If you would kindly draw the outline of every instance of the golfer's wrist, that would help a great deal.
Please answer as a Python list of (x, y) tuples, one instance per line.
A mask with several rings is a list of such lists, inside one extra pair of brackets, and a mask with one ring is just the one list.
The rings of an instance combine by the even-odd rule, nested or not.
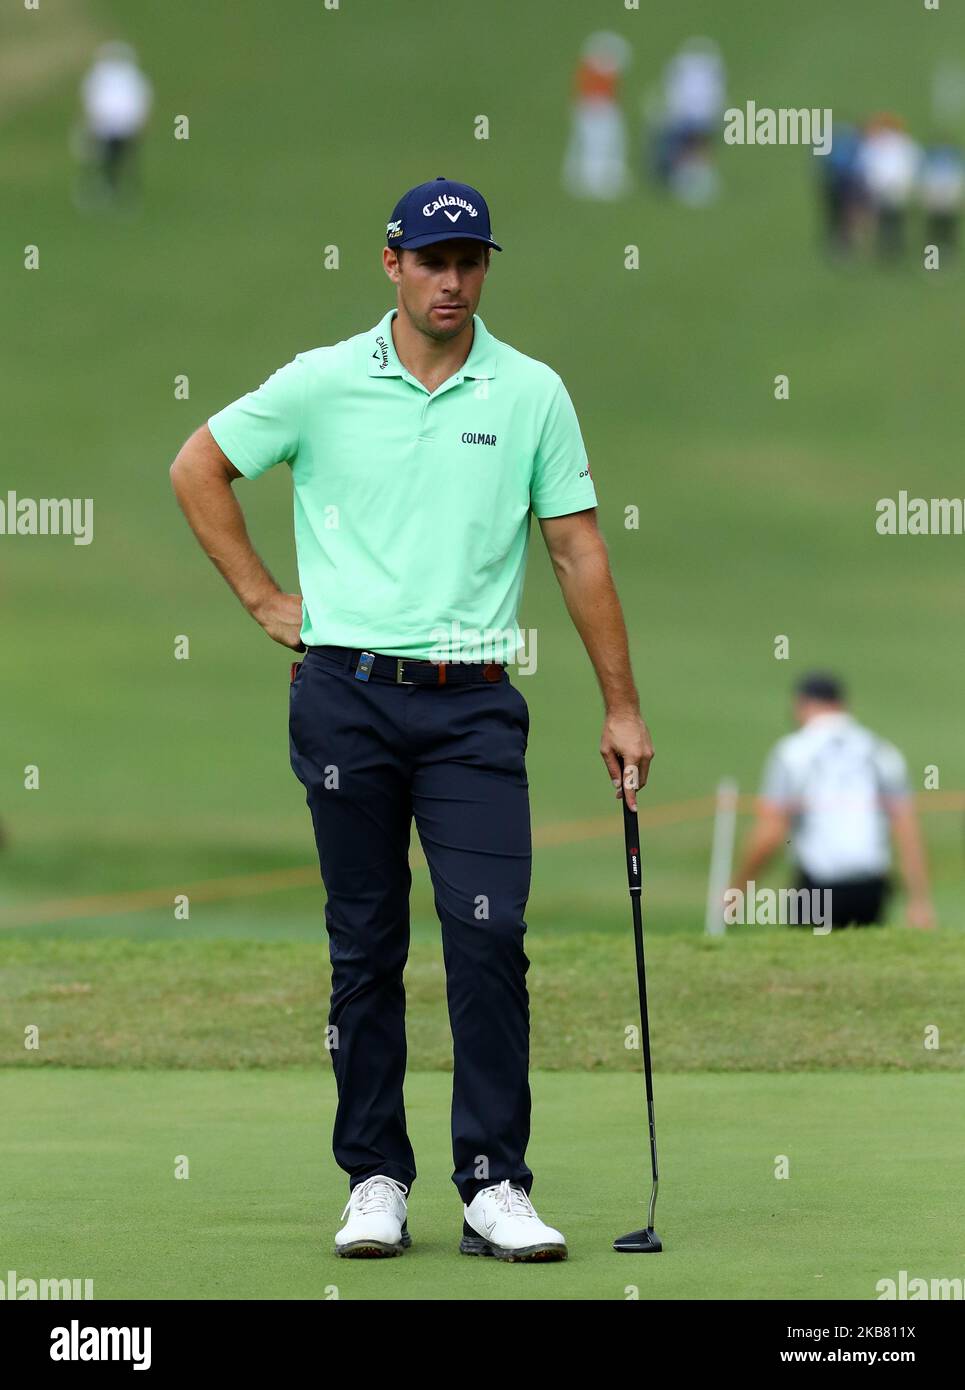
[(607, 719), (633, 719), (640, 720), (641, 716), (638, 700), (626, 697), (616, 700), (605, 700), (605, 711)]
[(278, 587), (274, 585), (270, 587), (260, 587), (249, 597), (242, 595), (242, 601), (247, 611), (258, 623), (262, 623), (268, 614), (272, 604), (282, 592)]

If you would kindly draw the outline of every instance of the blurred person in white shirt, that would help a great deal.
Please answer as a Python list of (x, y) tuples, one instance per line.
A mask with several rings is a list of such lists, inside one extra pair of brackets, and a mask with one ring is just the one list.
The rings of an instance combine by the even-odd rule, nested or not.
[(908, 895), (907, 924), (924, 929), (934, 925), (925, 852), (907, 776), (906, 762), (898, 749), (859, 724), (848, 710), (841, 681), (830, 675), (814, 673), (804, 676), (794, 688), (793, 714), (799, 730), (782, 738), (771, 752), (765, 769), (755, 821), (747, 839), (735, 886), (742, 890), (788, 842), (798, 871), (797, 890), (830, 894), (832, 927), (881, 925), (890, 889), (891, 839), (895, 842)]
[(619, 103), (620, 80), (632, 57), (631, 46), (621, 35), (604, 31), (590, 36), (584, 46), (574, 81), (571, 131), (564, 162), (563, 187), (574, 197), (613, 201), (623, 196), (630, 186), (626, 121)]
[(697, 205), (711, 201), (718, 191), (718, 179), (713, 160), (714, 137), (720, 128), (726, 97), (726, 71), (719, 47), (713, 39), (694, 38), (687, 41), (669, 62), (664, 74), (663, 98), (659, 108), (655, 147), (655, 167), (658, 178), (667, 184), (683, 201)]
[(127, 43), (111, 42), (101, 47), (83, 81), (81, 91), (87, 137), (93, 149), (102, 192), (115, 200), (126, 182), (133, 187), (137, 143), (149, 116), (152, 102), (151, 84), (139, 67), (134, 50)]
[(878, 248), (884, 256), (892, 258), (904, 251), (907, 214), (916, 189), (921, 159), (921, 149), (907, 132), (901, 118), (884, 113), (870, 121), (866, 127), (858, 159), (860, 173), (875, 214), (877, 229)]
[(925, 152), (919, 175), (919, 199), (925, 214), (926, 222), (925, 236), (927, 244), (936, 245), (940, 250), (953, 252), (957, 249), (959, 224), (965, 190), (965, 164), (961, 149), (949, 142), (929, 147)]

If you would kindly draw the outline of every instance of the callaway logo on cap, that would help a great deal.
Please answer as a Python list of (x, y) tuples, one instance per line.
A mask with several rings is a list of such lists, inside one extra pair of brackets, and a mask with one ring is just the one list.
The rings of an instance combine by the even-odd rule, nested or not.
[(391, 248), (412, 249), (447, 240), (462, 239), (477, 240), (497, 250), (503, 249), (492, 239), (488, 206), (480, 193), (470, 186), (441, 177), (420, 185), (405, 193), (394, 209), (386, 230), (386, 244)]

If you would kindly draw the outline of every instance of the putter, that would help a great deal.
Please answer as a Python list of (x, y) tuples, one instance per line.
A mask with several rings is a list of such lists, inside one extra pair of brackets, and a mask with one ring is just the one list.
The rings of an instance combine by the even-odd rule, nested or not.
[(642, 873), (637, 811), (629, 811), (625, 794), (622, 800), (629, 890), (632, 909), (637, 978), (643, 1039), (644, 1068), (651, 1163), (652, 1183), (646, 1227), (619, 1237), (613, 1242), (614, 1251), (624, 1253), (656, 1253), (662, 1250), (662, 1242), (653, 1229), (653, 1223), (658, 1187), (658, 1169), (655, 1128), (651, 1061), (642, 922)]

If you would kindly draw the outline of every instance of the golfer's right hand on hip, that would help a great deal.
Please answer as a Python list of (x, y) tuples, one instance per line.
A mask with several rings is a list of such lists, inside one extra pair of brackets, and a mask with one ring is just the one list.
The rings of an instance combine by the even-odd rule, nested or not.
[(271, 639), (292, 650), (305, 651), (304, 645), (300, 639), (302, 620), (302, 600), (299, 594), (288, 594), (279, 590), (263, 599), (251, 608), (251, 614)]

